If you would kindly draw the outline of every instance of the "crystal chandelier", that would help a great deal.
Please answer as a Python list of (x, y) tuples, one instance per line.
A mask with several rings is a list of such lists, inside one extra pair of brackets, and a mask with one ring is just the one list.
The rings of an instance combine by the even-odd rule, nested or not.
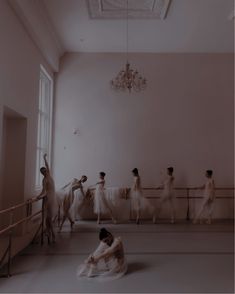
[(120, 90), (124, 91), (128, 90), (130, 92), (133, 90), (138, 92), (139, 91), (146, 89), (147, 84), (147, 80), (141, 76), (137, 70), (135, 70), (131, 69), (130, 64), (128, 60), (128, 9), (128, 0), (125, 2), (127, 3), (126, 7), (126, 53), (127, 61), (125, 67), (125, 69), (121, 70), (116, 77), (112, 80), (111, 81), (111, 87), (115, 90)]

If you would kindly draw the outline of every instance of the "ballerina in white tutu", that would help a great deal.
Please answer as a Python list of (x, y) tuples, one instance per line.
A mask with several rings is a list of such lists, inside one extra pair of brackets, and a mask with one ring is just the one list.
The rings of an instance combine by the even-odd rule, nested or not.
[(132, 211), (134, 211), (136, 215), (136, 223), (139, 224), (140, 222), (141, 211), (148, 210), (152, 216), (153, 220), (153, 223), (155, 223), (155, 209), (152, 204), (148, 201), (148, 199), (143, 196), (143, 194), (141, 184), (141, 180), (137, 168), (134, 168), (132, 171), (134, 178), (133, 186), (132, 186), (130, 195), (131, 201), (131, 207)]
[(85, 196), (82, 183), (86, 182), (87, 180), (87, 176), (83, 175), (80, 180), (74, 178), (71, 182), (67, 184), (58, 191), (57, 192), (57, 200), (59, 204), (60, 208), (61, 206), (63, 210), (63, 218), (60, 227), (59, 231), (61, 231), (64, 223), (67, 218), (70, 221), (71, 231), (74, 224), (74, 221), (71, 215), (71, 207), (74, 201), (74, 194), (75, 190), (80, 189), (80, 190), (84, 198)]
[(96, 250), (87, 258), (83, 264), (78, 267), (77, 274), (78, 278), (84, 277), (93, 278), (103, 281), (116, 279), (122, 277), (126, 273), (127, 269), (127, 264), (125, 259), (124, 250), (121, 238), (119, 237), (114, 238), (113, 235), (104, 228), (101, 228), (99, 235), (100, 243)]
[(109, 214), (114, 224), (116, 221), (114, 217), (111, 209), (106, 198), (105, 191), (105, 175), (107, 175), (103, 172), (100, 172), (99, 175), (100, 179), (99, 182), (96, 183), (96, 188), (94, 198), (94, 213), (97, 214), (97, 223), (100, 224), (101, 215), (105, 214)]
[(173, 167), (168, 167), (167, 170), (167, 175), (160, 186), (159, 185), (158, 189), (163, 188), (163, 191), (160, 200), (159, 206), (157, 210), (157, 219), (159, 216), (160, 212), (162, 208), (162, 205), (166, 203), (167, 202), (169, 203), (171, 212), (171, 222), (172, 224), (175, 223), (175, 212), (173, 200), (174, 200), (174, 180), (173, 171), (174, 171)]
[(213, 178), (212, 179), (213, 171), (211, 170), (207, 170), (205, 175), (207, 179), (205, 185), (197, 189), (204, 189), (204, 198), (202, 202), (201, 206), (193, 221), (194, 224), (200, 221), (201, 224), (203, 221), (204, 220), (200, 217), (206, 212), (207, 221), (206, 222), (207, 224), (211, 224), (212, 214), (214, 205), (215, 195), (215, 184)]

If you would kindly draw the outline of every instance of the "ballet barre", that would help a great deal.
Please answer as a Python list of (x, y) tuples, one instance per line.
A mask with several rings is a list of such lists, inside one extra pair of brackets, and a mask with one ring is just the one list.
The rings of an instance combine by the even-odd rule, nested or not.
[[(176, 187), (172, 190), (176, 191), (180, 191), (185, 192), (185, 196), (174, 196), (175, 199), (180, 199), (178, 200), (186, 199), (187, 203), (186, 213), (185, 220), (190, 221), (190, 200), (201, 199), (204, 197), (202, 196), (192, 196), (189, 194), (193, 191), (202, 191), (202, 189), (197, 187)], [(143, 187), (142, 189), (144, 196), (145, 197), (149, 199), (156, 200), (160, 199), (161, 197), (162, 196), (156, 194), (157, 191), (159, 191), (163, 190), (163, 188), (151, 187)], [(127, 199), (125, 200), (130, 199), (130, 194), (131, 188), (127, 187), (120, 187), (120, 189), (125, 193), (121, 193), (120, 198)], [(214, 189), (216, 190), (214, 191), (234, 191), (234, 187), (218, 187)], [(216, 194), (215, 199), (234, 199), (234, 195), (232, 196), (217, 196)], [(96, 188), (93, 188), (88, 190), (88, 195), (90, 196), (94, 193), (95, 189)], [(151, 191), (155, 193), (155, 194), (151, 196), (147, 193)], [(130, 211), (129, 216), (130, 220), (132, 215), (131, 211), (131, 207), (130, 205)], [(107, 190), (113, 187), (106, 187)]]
[[(174, 190), (179, 191), (186, 191), (186, 196), (175, 196), (176, 199), (187, 199), (187, 207), (186, 220), (189, 221), (190, 219), (190, 199), (201, 199), (204, 197), (202, 196), (190, 196), (190, 191), (198, 191), (202, 190), (201, 188), (193, 187), (175, 187)], [(216, 186), (215, 191), (219, 190), (228, 191), (234, 191), (235, 188), (233, 187), (217, 187)], [(232, 196), (215, 196), (215, 199), (234, 199), (234, 195)], [(145, 187), (147, 188), (143, 188), (143, 190), (147, 191), (151, 190), (152, 191), (163, 190), (163, 188), (153, 188)], [(156, 199), (161, 198), (161, 196), (148, 196), (145, 198)]]
[[(42, 195), (40, 198), (34, 197), (25, 201), (24, 202), (6, 209), (0, 211), (0, 215), (4, 214), (9, 213), (10, 216), (8, 225), (0, 231), (0, 236), (4, 235), (4, 234), (8, 233), (8, 244), (6, 249), (1, 258), (0, 263), (0, 268), (2, 267), (6, 258), (7, 258), (7, 273), (5, 274), (1, 274), (0, 277), (10, 277), (11, 275), (12, 247), (13, 232), (16, 227), (26, 222), (39, 215), (41, 215), (41, 221), (39, 227), (36, 232), (33, 238), (33, 242), (37, 236), (41, 228), (41, 245), (43, 245), (44, 221), (44, 217), (45, 201), (46, 195)], [(14, 214), (15, 210), (20, 208), (22, 207), (26, 207), (26, 217), (24, 217), (17, 221), (13, 222)], [(42, 206), (40, 210), (32, 214), (32, 204), (41, 200), (42, 200)]]

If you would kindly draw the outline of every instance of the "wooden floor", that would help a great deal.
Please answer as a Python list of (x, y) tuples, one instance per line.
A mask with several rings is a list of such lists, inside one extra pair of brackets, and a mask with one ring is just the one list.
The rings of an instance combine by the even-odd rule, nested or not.
[[(108, 223), (97, 226), (95, 222), (77, 222), (72, 233), (69, 226), (65, 226), (63, 232), (57, 234), (57, 240), (55, 244), (49, 246), (46, 244), (42, 247), (38, 244), (31, 245), (13, 259), (12, 270), (13, 277), (0, 279), (0, 293), (7, 293), (94, 293), (225, 293), (234, 293), (234, 272), (233, 253), (234, 245), (233, 222), (223, 222), (210, 225), (195, 225), (183, 223), (170, 224), (162, 223), (154, 225), (147, 222), (141, 225), (129, 224), (123, 224), (113, 225)], [(95, 248), (98, 243), (98, 232), (100, 227), (106, 227), (116, 236), (122, 236), (128, 263), (128, 272), (122, 279), (106, 282), (98, 282), (91, 279), (77, 280), (75, 273), (77, 267)]]

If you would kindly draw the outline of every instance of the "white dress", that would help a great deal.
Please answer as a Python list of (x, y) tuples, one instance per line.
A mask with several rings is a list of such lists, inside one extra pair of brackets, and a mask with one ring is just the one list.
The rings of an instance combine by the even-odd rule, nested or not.
[(112, 209), (112, 211), (116, 211), (116, 213), (118, 213), (120, 208), (126, 201), (127, 196), (128, 192), (128, 189), (126, 188), (113, 187), (109, 187), (104, 191), (106, 192), (105, 194), (107, 201), (109, 205)]
[[(80, 188), (81, 188), (81, 184), (79, 180), (75, 178), (72, 181), (66, 185), (56, 192), (57, 203), (62, 209), (63, 214), (65, 215), (69, 212), (74, 219), (75, 215), (76, 212), (74, 208), (75, 200), (74, 202), (75, 194), (75, 188), (76, 190)], [(80, 192), (80, 194), (83, 199), (83, 194), (82, 196)]]
[(204, 194), (204, 198), (208, 201), (212, 201), (214, 200), (215, 192), (215, 187), (214, 180), (211, 178), (210, 178), (206, 181), (205, 185)]
[(110, 247), (105, 243), (101, 241), (98, 247), (92, 255), (94, 257), (98, 257), (102, 254), (107, 254), (107, 256), (99, 260), (96, 264), (92, 264), (88, 262), (89, 258), (81, 265), (78, 267), (77, 274), (78, 279), (82, 277), (92, 278), (96, 279), (100, 281), (106, 281), (120, 278), (126, 273), (127, 269), (127, 264), (125, 259), (123, 245), (120, 237), (116, 237)]
[(107, 199), (106, 200), (105, 190), (104, 186), (105, 182), (106, 181), (102, 180), (100, 182), (96, 184), (96, 189), (94, 197), (94, 213), (97, 214), (104, 214), (109, 213), (109, 207)]
[(169, 175), (167, 175), (167, 176), (163, 182), (162, 187), (163, 185), (163, 191), (161, 196), (162, 198), (162, 200), (172, 200), (172, 199), (174, 195), (174, 190), (173, 185), (174, 177)]
[(197, 214), (196, 213), (195, 221), (196, 221), (203, 216), (204, 213), (210, 222), (211, 220), (214, 205), (215, 193), (215, 187), (214, 180), (211, 178), (207, 179), (207, 180), (205, 184), (204, 193), (204, 197), (199, 210)]
[(143, 195), (141, 184), (141, 181), (139, 176), (134, 176), (134, 181), (133, 186), (132, 186), (130, 195), (131, 201), (131, 209), (134, 211), (147, 210), (151, 213), (153, 213), (154, 209), (154, 208), (147, 198), (146, 199)]

